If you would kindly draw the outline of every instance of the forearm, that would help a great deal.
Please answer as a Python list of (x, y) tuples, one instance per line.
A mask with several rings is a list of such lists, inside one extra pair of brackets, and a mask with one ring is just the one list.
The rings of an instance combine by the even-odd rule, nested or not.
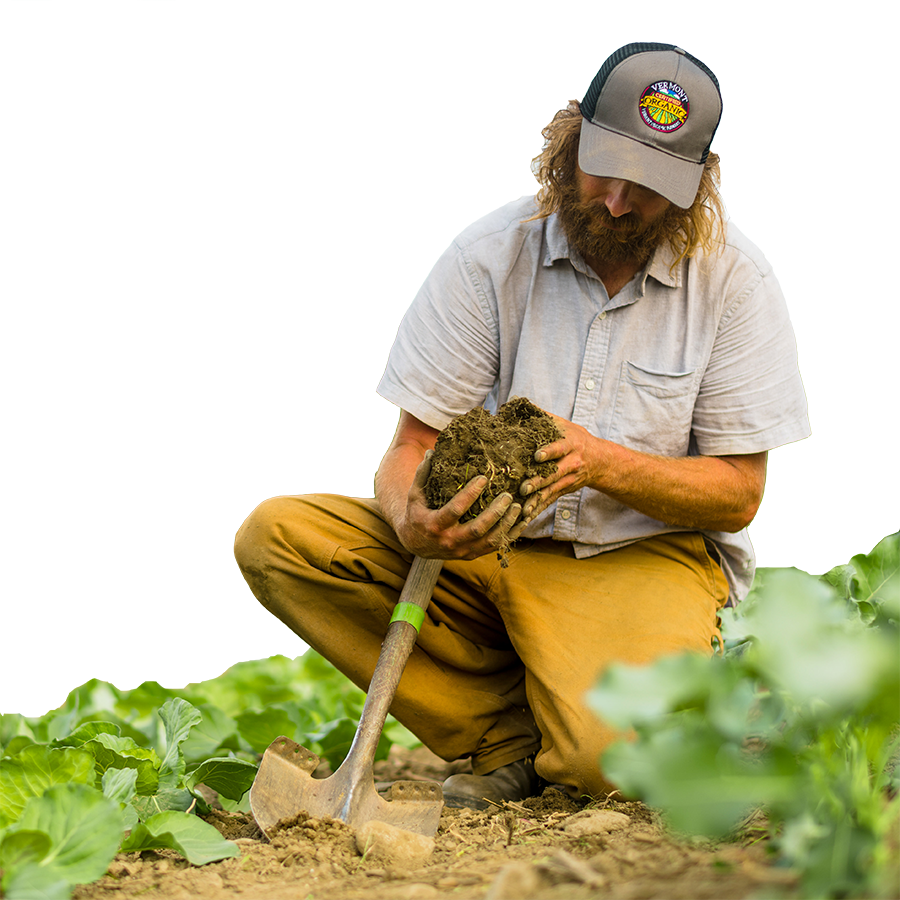
[(562, 495), (588, 486), (646, 515), (670, 525), (693, 529), (734, 532), (741, 530), (753, 519), (761, 501), (765, 481), (766, 453), (739, 455), (669, 458), (643, 453), (592, 435), (579, 425), (554, 417), (564, 437), (539, 451), (535, 458), (557, 460), (558, 474), (523, 486), (526, 493), (525, 515), (530, 519)]
[(406, 514), (409, 491), (413, 481), (417, 467), (422, 461), (428, 448), (418, 443), (399, 442), (395, 439), (390, 446), (380, 464), (375, 476), (375, 495), (386, 519), (393, 529), (400, 535)]
[(754, 457), (708, 456), (673, 458), (654, 456), (605, 441), (602, 450), (603, 464), (589, 486), (646, 515), (670, 525), (715, 531), (736, 532), (747, 526), (754, 517), (761, 501), (765, 470), (765, 453)]

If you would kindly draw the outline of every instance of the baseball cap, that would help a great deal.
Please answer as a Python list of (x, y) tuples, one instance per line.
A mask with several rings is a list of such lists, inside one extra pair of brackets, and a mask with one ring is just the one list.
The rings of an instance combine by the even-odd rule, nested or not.
[(579, 151), (579, 166), (586, 174), (627, 180), (651, 188), (680, 208), (689, 208), (694, 201), (712, 140), (721, 117), (722, 101), (717, 79), (708, 67), (679, 47), (662, 43), (631, 43), (619, 49), (607, 59), (593, 80), (581, 103), (582, 123)]

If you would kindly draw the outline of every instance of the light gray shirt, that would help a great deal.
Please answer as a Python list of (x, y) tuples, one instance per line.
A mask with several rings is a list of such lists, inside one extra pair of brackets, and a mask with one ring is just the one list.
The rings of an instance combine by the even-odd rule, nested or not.
[[(602, 437), (637, 450), (665, 456), (752, 454), (809, 436), (806, 400), (798, 369), (795, 339), (779, 284), (763, 254), (729, 222), (726, 244), (714, 255), (700, 254), (673, 267), (670, 251), (659, 249), (640, 273), (613, 297), (567, 239), (556, 217), (524, 222), (535, 212), (534, 199), (528, 196), (503, 207), (465, 229), (440, 258), (404, 317), (377, 392), (435, 429), (443, 429), (453, 417), (482, 404), (493, 412), (508, 399), (520, 395)], [(681, 530), (640, 513), (591, 488), (563, 496), (528, 527), (526, 536), (571, 541), (578, 558), (610, 550), (646, 537)], [(746, 594), (756, 569), (752, 546), (745, 530), (736, 534), (704, 532), (717, 546), (736, 603)]]

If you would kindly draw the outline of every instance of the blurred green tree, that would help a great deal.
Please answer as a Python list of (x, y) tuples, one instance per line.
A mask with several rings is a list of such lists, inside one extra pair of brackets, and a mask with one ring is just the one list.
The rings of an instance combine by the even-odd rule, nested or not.
[(873, 434), (834, 473), (827, 481), (819, 512), (826, 512), (834, 506), (846, 502), (855, 494), (866, 494), (883, 478), (894, 471), (895, 402), (897, 387), (897, 312), (874, 300), (868, 300), (859, 306), (853, 318), (853, 323), (859, 355), (859, 367), (869, 404), (869, 418)]
[(48, 312), (34, 327), (11, 321), (14, 373), (10, 444), (10, 515), (7, 542), (8, 618), (16, 624), (73, 627), (94, 616), (128, 627), (150, 618), (171, 626), (209, 618), (183, 581), (172, 555), (172, 536), (192, 509), (257, 443), (273, 435), (334, 431), (338, 416), (314, 393), (344, 307), (322, 314), (307, 333), (290, 337), (267, 327), (252, 313), (237, 319), (197, 310), (192, 334), (181, 356), (165, 367), (154, 360), (142, 338), (125, 335), (110, 303), (101, 301), (96, 306), (98, 325), (89, 333), (71, 334), (59, 317)]

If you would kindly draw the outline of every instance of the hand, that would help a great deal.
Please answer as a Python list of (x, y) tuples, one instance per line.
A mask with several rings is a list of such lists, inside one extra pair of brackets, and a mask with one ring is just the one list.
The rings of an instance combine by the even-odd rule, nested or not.
[(557, 471), (546, 476), (533, 478), (522, 484), (521, 492), (526, 498), (523, 508), (523, 515), (526, 522), (531, 521), (561, 496), (598, 483), (600, 474), (605, 468), (602, 451), (605, 442), (591, 434), (583, 427), (551, 414), (558, 428), (563, 434), (563, 438), (536, 450), (534, 458), (537, 463), (555, 459), (557, 463)]
[(398, 530), (398, 535), (406, 548), (420, 557), (427, 558), (472, 560), (497, 550), (518, 538), (527, 523), (519, 519), (523, 508), (509, 493), (502, 494), (474, 519), (463, 523), (459, 520), (484, 491), (488, 481), (482, 474), (473, 478), (444, 506), (436, 510), (429, 508), (425, 498), (424, 487), (431, 469), (431, 450), (417, 468), (408, 496), (405, 517)]

